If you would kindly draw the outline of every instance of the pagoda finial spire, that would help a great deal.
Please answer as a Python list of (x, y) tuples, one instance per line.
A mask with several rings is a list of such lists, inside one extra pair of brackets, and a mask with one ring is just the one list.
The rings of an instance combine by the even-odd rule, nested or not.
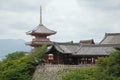
[(42, 7), (40, 5), (40, 24), (42, 24)]

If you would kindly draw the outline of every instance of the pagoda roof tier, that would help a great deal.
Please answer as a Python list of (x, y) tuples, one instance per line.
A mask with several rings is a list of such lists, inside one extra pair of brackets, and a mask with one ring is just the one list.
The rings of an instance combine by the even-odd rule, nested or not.
[(30, 41), (32, 42), (27, 42), (26, 45), (34, 46), (38, 45), (36, 46), (47, 45), (51, 45), (54, 44), (50, 41), (45, 41), (41, 42), (43, 41), (37, 42), (39, 41), (34, 42)]
[(41, 34), (44, 35), (42, 34), (47, 35), (49, 36), (50, 35), (56, 34), (56, 31), (51, 30), (47, 28), (42, 24), (39, 24), (37, 27), (32, 30), (27, 32), (26, 34), (30, 35), (34, 35), (39, 34), (39, 35)]

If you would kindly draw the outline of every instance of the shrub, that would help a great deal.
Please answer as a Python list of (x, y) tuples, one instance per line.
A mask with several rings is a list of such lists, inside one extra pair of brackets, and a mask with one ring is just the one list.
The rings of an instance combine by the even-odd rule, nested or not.
[(0, 80), (31, 80), (33, 74), (36, 66), (39, 62), (39, 59), (42, 58), (43, 58), (45, 51), (46, 53), (47, 48), (48, 47), (45, 46), (41, 47), (37, 49), (33, 52), (28, 55), (25, 56), (22, 52), (17, 52), (10, 54), (6, 56), (6, 60), (5, 58), (1, 63), (0, 61)]

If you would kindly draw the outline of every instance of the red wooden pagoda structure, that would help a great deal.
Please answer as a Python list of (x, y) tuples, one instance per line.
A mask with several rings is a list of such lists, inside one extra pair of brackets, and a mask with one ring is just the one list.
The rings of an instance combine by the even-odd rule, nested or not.
[(42, 9), (40, 6), (40, 23), (37, 27), (32, 30), (27, 32), (26, 34), (29, 35), (36, 37), (34, 38), (33, 38), (31, 42), (27, 42), (26, 44), (31, 46), (35, 48), (39, 47), (43, 45), (47, 45), (48, 46), (52, 45), (52, 43), (49, 38), (46, 38), (51, 35), (56, 34), (56, 32), (45, 27), (42, 23)]

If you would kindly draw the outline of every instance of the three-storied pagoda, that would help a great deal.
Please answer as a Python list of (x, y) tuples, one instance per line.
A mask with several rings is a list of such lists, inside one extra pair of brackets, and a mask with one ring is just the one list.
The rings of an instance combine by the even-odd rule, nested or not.
[(51, 35), (56, 34), (56, 32), (45, 27), (42, 23), (42, 9), (40, 6), (40, 23), (37, 27), (32, 30), (27, 32), (26, 34), (29, 35), (31, 35), (35, 37), (34, 40), (33, 38), (31, 42), (27, 42), (26, 44), (31, 46), (35, 48), (39, 47), (43, 45), (47, 45), (48, 46), (52, 45), (52, 43), (49, 38), (46, 38)]

